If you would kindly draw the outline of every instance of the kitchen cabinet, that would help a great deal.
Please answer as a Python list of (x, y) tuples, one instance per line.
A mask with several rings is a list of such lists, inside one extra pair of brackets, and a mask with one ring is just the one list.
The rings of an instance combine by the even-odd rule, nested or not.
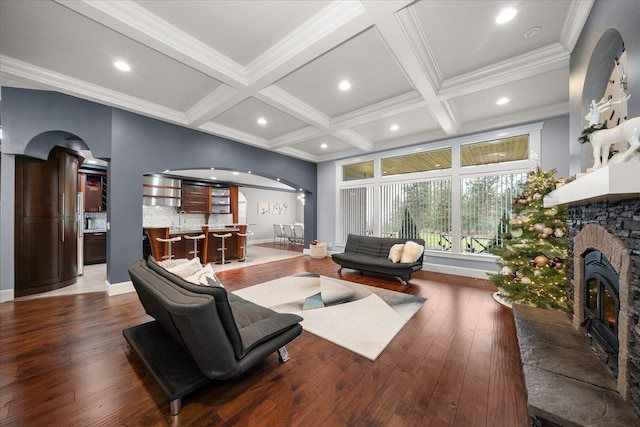
[(190, 183), (183, 181), (182, 186), (181, 210), (185, 211), (187, 213), (198, 213), (207, 214), (209, 213), (210, 187), (204, 184), (194, 183)]
[(106, 232), (97, 232), (95, 233), (85, 233), (83, 238), (84, 242), (84, 264), (86, 265), (102, 263), (106, 263), (106, 248), (107, 250)]
[(81, 173), (81, 187), (84, 194), (84, 212), (107, 212), (107, 179), (106, 174), (88, 173)]
[(17, 156), (15, 166), (16, 179), (15, 218), (16, 222), (15, 255), (15, 297), (23, 296), (56, 289), (75, 283), (78, 271), (77, 252), (78, 215), (76, 209), (78, 186), (78, 172), (82, 156), (77, 152), (59, 147), (54, 147), (46, 161), (24, 156)]

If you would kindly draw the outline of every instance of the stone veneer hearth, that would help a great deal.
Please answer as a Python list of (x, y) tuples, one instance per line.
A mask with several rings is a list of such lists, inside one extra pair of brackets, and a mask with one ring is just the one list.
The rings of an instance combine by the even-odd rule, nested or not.
[(617, 361), (611, 361), (597, 343), (592, 342), (591, 346), (616, 378), (618, 392), (632, 404), (636, 413), (640, 415), (640, 227), (640, 197), (631, 197), (617, 200), (591, 201), (576, 201), (569, 205), (567, 225), (568, 251), (567, 276), (570, 281), (567, 292), (568, 314), (575, 328), (584, 331), (580, 324), (584, 319), (583, 303), (584, 269), (584, 254), (590, 249), (600, 250), (608, 259), (619, 275), (620, 307), (618, 330), (618, 337), (620, 348)]

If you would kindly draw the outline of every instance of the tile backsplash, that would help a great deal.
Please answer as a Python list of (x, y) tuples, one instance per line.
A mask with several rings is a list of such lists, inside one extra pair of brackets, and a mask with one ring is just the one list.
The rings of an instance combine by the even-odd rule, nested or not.
[[(175, 207), (159, 206), (143, 205), (143, 228), (154, 227), (172, 227), (178, 225), (181, 220), (184, 225), (202, 226), (205, 222), (206, 214), (183, 214), (183, 218), (181, 219), (178, 211)], [(229, 224), (233, 222), (233, 216), (230, 214), (212, 214), (209, 218), (209, 224)]]
[(106, 230), (107, 216), (107, 212), (84, 212), (84, 230)]

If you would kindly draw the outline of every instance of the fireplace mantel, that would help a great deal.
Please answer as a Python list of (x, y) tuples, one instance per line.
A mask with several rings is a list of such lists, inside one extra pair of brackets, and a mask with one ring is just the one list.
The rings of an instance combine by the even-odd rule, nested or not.
[(549, 207), (569, 203), (608, 200), (616, 200), (640, 196), (640, 162), (630, 162), (608, 165), (581, 177), (553, 191), (544, 197), (544, 206)]

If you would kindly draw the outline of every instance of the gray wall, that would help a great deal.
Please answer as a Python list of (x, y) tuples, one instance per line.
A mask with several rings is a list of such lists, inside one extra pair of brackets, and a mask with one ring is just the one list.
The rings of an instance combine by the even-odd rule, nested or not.
[[(262, 189), (246, 187), (241, 187), (240, 190), (245, 196), (247, 200), (247, 223), (257, 225), (249, 227), (254, 233), (253, 240), (259, 241), (272, 242), (274, 234), (273, 223), (283, 224), (286, 223), (293, 224), (304, 218), (304, 209), (301, 204), (297, 199), (297, 193)], [(287, 215), (258, 214), (258, 202), (288, 203)]]
[(565, 115), (560, 117), (544, 121), (544, 125), (541, 134), (541, 152), (540, 165), (543, 170), (546, 171), (556, 168), (558, 177), (569, 177), (569, 149), (571, 142), (569, 139), (569, 116)]
[[(250, 170), (255, 174), (276, 179), (307, 191), (306, 204), (304, 209), (305, 229), (316, 230), (316, 164), (271, 152), (142, 116), (57, 93), (2, 87), (2, 121), (4, 130), (2, 176), (2, 200), (13, 200), (14, 176), (11, 172), (15, 154), (28, 154), (45, 158), (50, 147), (42, 146), (35, 147), (28, 143), (40, 133), (53, 130), (62, 130), (80, 137), (95, 156), (109, 161), (108, 220), (110, 225), (107, 253), (107, 280), (112, 284), (129, 281), (127, 268), (142, 255), (142, 177), (144, 173), (168, 169), (207, 168)], [(13, 263), (13, 250), (14, 240), (12, 204), (3, 203), (1, 225), (3, 232), (1, 238), (2, 253), (0, 290), (14, 289)]]
[(318, 225), (317, 227), (318, 233), (317, 240), (330, 244), (334, 242), (336, 234), (337, 216), (337, 193), (336, 170), (335, 162), (331, 161), (318, 164), (318, 192), (317, 201), (321, 213), (318, 217)]
[(640, 116), (640, 3), (636, 1), (599, 1), (595, 2), (587, 21), (571, 55), (570, 64), (570, 127), (569, 138), (571, 143), (570, 150), (570, 171), (572, 175), (585, 171), (593, 162), (590, 144), (580, 145), (577, 140), (582, 130), (587, 124), (584, 117), (588, 111), (589, 102), (593, 99), (600, 100), (604, 93), (604, 86), (613, 66), (613, 58), (620, 49), (614, 43), (618, 32), (624, 44), (627, 52), (628, 66), (626, 70), (628, 77), (628, 93), (632, 96), (627, 102), (628, 118)]

